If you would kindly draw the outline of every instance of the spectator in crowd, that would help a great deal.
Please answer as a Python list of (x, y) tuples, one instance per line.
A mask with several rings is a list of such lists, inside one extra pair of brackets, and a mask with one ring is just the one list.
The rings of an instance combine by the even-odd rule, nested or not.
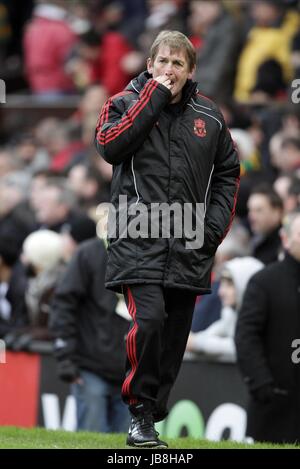
[(15, 137), (10, 142), (12, 146), (14, 154), (19, 166), (23, 170), (21, 171), (31, 176), (38, 171), (47, 169), (49, 163), (48, 156), (45, 151), (40, 151), (35, 136), (30, 132), (21, 132)]
[(297, 173), (300, 177), (300, 138), (290, 137), (283, 140), (281, 146), (281, 156), (279, 169), (283, 172), (290, 173)]
[(205, 354), (205, 356), (216, 358), (223, 361), (232, 361), (236, 359), (236, 352), (234, 342), (234, 336), (236, 323), (245, 290), (249, 279), (259, 270), (264, 266), (258, 259), (250, 257), (243, 258), (235, 258), (225, 263), (221, 273), (220, 284), (218, 292), (222, 303), (221, 315), (220, 319), (216, 321), (203, 331), (190, 334), (187, 346), (187, 350), (193, 352), (199, 352)]
[(300, 209), (300, 177), (294, 177), (292, 178), (291, 179), (291, 183), (288, 189), (287, 193), (287, 197), (284, 203), (285, 212), (288, 213), (295, 211), (299, 209)]
[[(27, 285), (27, 279), (23, 268), (19, 261), (19, 251), (18, 247), (11, 236), (9, 237), (1, 236), (0, 239), (0, 338), (7, 338), (9, 334), (13, 333), (19, 329), (24, 327), (28, 322), (27, 311), (25, 300), (25, 293)], [(8, 339), (7, 346), (10, 344)]]
[[(295, 139), (299, 139), (300, 127), (300, 116), (296, 106), (288, 106), (286, 105), (283, 109), (280, 116), (280, 122), (279, 124), (280, 128), (275, 128), (271, 134), (269, 135), (268, 150), (269, 163), (273, 166), (270, 167), (274, 168), (278, 175), (284, 174), (285, 169), (281, 166), (285, 164), (282, 158), (282, 144), (285, 140), (290, 138)], [(272, 119), (273, 120), (272, 115), (269, 114), (268, 123), (269, 127)]]
[(248, 409), (247, 436), (253, 437), (255, 441), (267, 441), (275, 443), (300, 443), (300, 427), (297, 409), (300, 404), (300, 383), (299, 350), (300, 325), (299, 320), (300, 288), (300, 212), (287, 215), (281, 233), (283, 245), (285, 250), (285, 258), (265, 268), (251, 279), (246, 290), (243, 303), (237, 324), (235, 340), (239, 367), (250, 394)]
[(230, 132), (233, 140), (234, 141), (238, 151), (241, 165), (241, 177), (239, 193), (236, 210), (237, 215), (246, 226), (247, 224), (247, 216), (248, 212), (247, 207), (248, 200), (252, 190), (258, 184), (265, 181), (265, 176), (262, 171), (261, 164), (260, 153), (254, 137), (251, 132), (250, 129), (248, 130), (237, 128), (230, 128)]
[(61, 236), (53, 231), (47, 230), (38, 230), (28, 236), (24, 241), (22, 255), (22, 261), (26, 267), (29, 277), (28, 287), (26, 291), (26, 303), (28, 312), (29, 322), (28, 328), (22, 330), (22, 336), (18, 340), (19, 344), (22, 344), (22, 348), (26, 348), (33, 339), (46, 340), (52, 339), (48, 327), (50, 306), (55, 288), (61, 276), (64, 269), (63, 258), (63, 245)]
[(258, 0), (251, 3), (251, 15), (254, 21), (254, 25), (250, 28), (247, 39), (238, 61), (235, 89), (235, 98), (239, 101), (246, 102), (250, 100), (250, 95), (257, 82), (257, 75), (259, 68), (264, 62), (272, 60), (277, 61), (283, 72), (283, 76), (286, 86), (293, 77), (293, 71), (290, 58), (291, 54), (291, 41), (299, 27), (299, 14), (295, 11), (287, 11), (282, 1), (274, 0)]
[(143, 71), (144, 65), (147, 58), (149, 49), (155, 38), (161, 30), (176, 30), (185, 32), (185, 29), (184, 0), (146, 0), (147, 14), (144, 23), (144, 29), (137, 38), (136, 43), (137, 50), (130, 52), (123, 58), (122, 63), (124, 69), (133, 76)]
[(222, 305), (218, 292), (220, 284), (220, 273), (223, 267), (224, 263), (236, 257), (242, 257), (248, 255), (250, 251), (249, 246), (249, 240), (250, 238), (248, 230), (238, 222), (236, 218), (233, 223), (230, 231), (218, 248), (216, 252), (214, 266), (212, 276), (212, 290), (211, 294), (198, 297), (197, 300), (194, 311), (191, 329), (192, 332), (198, 332), (205, 329), (217, 320), (220, 319)]
[(2, 177), (9, 173), (14, 172), (18, 167), (18, 163), (15, 157), (14, 153), (10, 147), (0, 147), (0, 182)]
[(92, 7), (98, 0), (95, 2), (87, 2), (84, 0), (67, 1), (68, 15), (68, 23), (70, 24), (71, 28), (75, 33), (79, 35), (90, 30), (91, 26), (92, 14)]
[(122, 24), (124, 16), (124, 8), (121, 2), (109, 0), (102, 1), (100, 14), (98, 18), (102, 35), (101, 49), (99, 51), (99, 56), (98, 60), (94, 65), (92, 73), (92, 82), (102, 84), (107, 91), (109, 95), (113, 95), (121, 91), (128, 83), (132, 77), (131, 73), (128, 73), (123, 66), (123, 58), (132, 51), (132, 47), (123, 31)]
[(78, 109), (72, 117), (71, 120), (76, 123), (81, 124), (87, 116), (98, 114), (98, 110), (102, 107), (108, 98), (107, 91), (102, 85), (93, 85), (88, 87), (85, 91), (80, 100), (79, 104)]
[(288, 175), (279, 175), (275, 180), (273, 184), (273, 188), (278, 195), (279, 195), (283, 202), (284, 206), (284, 213), (285, 211), (285, 200), (287, 199), (289, 187), (291, 186), (292, 177)]
[(252, 123), (251, 114), (247, 108), (239, 103), (235, 102), (232, 97), (227, 98), (219, 102), (220, 109), (224, 117), (225, 122), (230, 129), (234, 128), (243, 129), (247, 129)]
[(150, 47), (155, 37), (161, 29), (177, 29), (184, 30), (183, 11), (183, 0), (146, 0), (147, 8), (147, 17), (145, 23), (145, 33), (146, 37), (143, 38), (144, 46), (146, 47)]
[(105, 289), (104, 280), (107, 255), (103, 241), (98, 238), (94, 238), (82, 244), (77, 250), (56, 290), (51, 312), (51, 329), (55, 337), (55, 352), (58, 362), (58, 373), (61, 379), (71, 384), (71, 389), (76, 401), (77, 417), (77, 430), (85, 430), (103, 432), (123, 432), (127, 430), (129, 421), (127, 407), (121, 399), (121, 386), (125, 372), (125, 338), (128, 328), (128, 322), (120, 313), (120, 305), (116, 294)]
[(44, 119), (36, 126), (35, 131), (36, 138), (39, 146), (39, 152), (47, 163), (46, 168), (58, 174), (63, 173), (72, 165), (73, 161), (77, 154), (86, 148), (87, 144), (81, 140), (81, 119), (78, 121), (71, 119), (65, 120), (51, 117)]
[(146, 15), (147, 3), (146, 1), (141, 2), (140, 0), (124, 0), (122, 1), (124, 8), (124, 14), (125, 14), (123, 22), (123, 27), (131, 42), (134, 43), (143, 30)]
[(106, 182), (96, 167), (90, 165), (78, 164), (71, 169), (68, 175), (69, 186), (77, 196), (79, 206), (84, 210), (96, 209), (99, 203), (109, 201), (109, 193), (110, 185), (106, 183)]
[(191, 16), (191, 21), (198, 24), (200, 36), (202, 43), (197, 52), (197, 66), (195, 78), (199, 85), (199, 91), (214, 99), (219, 100), (231, 95), (233, 88), (235, 67), (238, 57), (239, 39), (237, 25), (234, 19), (225, 9), (221, 0), (215, 0), (211, 1), (203, 0), (194, 0), (190, 2)]
[(257, 149), (254, 138), (249, 131), (237, 128), (231, 128), (230, 130), (232, 138), (236, 145), (238, 150), (241, 163), (241, 176), (245, 175), (251, 171), (257, 171), (260, 167), (260, 161), (258, 149)]
[(68, 224), (72, 219), (76, 218), (77, 214), (75, 210), (76, 204), (76, 197), (72, 191), (67, 187), (65, 178), (49, 178), (45, 187), (41, 188), (38, 201), (37, 199), (34, 206), (39, 229), (40, 228), (44, 228), (58, 232), (62, 229), (63, 225)]
[(218, 295), (219, 281), (214, 272), (212, 274), (212, 290), (210, 295), (198, 296), (196, 300), (191, 327), (191, 334), (205, 329), (220, 318), (221, 310), (221, 303), (220, 299)]
[(74, 127), (71, 121), (60, 120), (56, 124), (50, 133), (50, 136), (52, 132), (52, 141), (49, 141), (48, 150), (51, 160), (49, 166), (51, 170), (61, 174), (68, 170), (77, 154), (86, 147), (86, 143), (82, 141), (80, 133), (78, 133), (78, 128)]
[(15, 238), (20, 250), (21, 250), (22, 244), (27, 235), (35, 228), (35, 217), (29, 205), (28, 206), (27, 196), (29, 185), (29, 178), (23, 173), (19, 171), (11, 172), (0, 179), (0, 237), (5, 236)]
[[(76, 165), (81, 164), (94, 167), (97, 165), (90, 165), (90, 160), (92, 160), (95, 149), (92, 143), (94, 139), (95, 128), (95, 122), (97, 122), (97, 117), (96, 113), (89, 113), (83, 117), (79, 130), (80, 134), (79, 141), (74, 144), (78, 146), (77, 151), (75, 146), (70, 148), (68, 161), (65, 161), (61, 169), (65, 175)], [(50, 166), (58, 169), (57, 164)]]
[(76, 36), (67, 22), (67, 4), (65, 0), (49, 0), (45, 3), (40, 2), (35, 6), (33, 19), (28, 24), (23, 38), (25, 70), (31, 91), (35, 94), (45, 98), (53, 98), (73, 91), (73, 85), (72, 81), (65, 71), (65, 61), (69, 52), (77, 40)]
[(102, 180), (104, 185), (103, 190), (104, 193), (102, 194), (104, 201), (106, 198), (108, 193), (110, 194), (112, 176), (113, 174), (112, 166), (103, 159), (101, 159), (96, 151), (93, 151), (89, 156), (89, 161), (91, 166), (96, 168), (99, 172), (101, 175)]
[(283, 202), (284, 214), (287, 214), (297, 210), (300, 206), (300, 178), (296, 176), (288, 175), (283, 175), (278, 177), (275, 181), (273, 186), (275, 190), (281, 198)]
[(61, 134), (58, 133), (58, 129), (62, 126), (62, 121), (55, 117), (45, 117), (40, 120), (36, 125), (33, 131), (39, 150), (47, 159), (48, 163), (47, 167), (49, 166), (51, 158), (59, 151), (61, 147), (65, 142), (61, 142), (62, 139)]
[(279, 234), (283, 215), (283, 202), (277, 193), (268, 185), (262, 184), (254, 189), (251, 194), (248, 201), (248, 215), (251, 229), (253, 236), (251, 241), (252, 247), (252, 255), (266, 264), (277, 261), (281, 246), (281, 242)]
[[(95, 81), (95, 69), (99, 68), (103, 72), (103, 68), (101, 62), (101, 37), (95, 30), (90, 30), (80, 35), (79, 34), (78, 42), (70, 52), (70, 56), (66, 59), (65, 70), (71, 78), (77, 91), (81, 91), (89, 87)], [(101, 72), (97, 78), (98, 83), (101, 83)]]
[(96, 225), (95, 221), (88, 216), (84, 214), (80, 214), (75, 218), (68, 223), (64, 225), (61, 234), (63, 245), (63, 257), (65, 262), (68, 263), (71, 258), (74, 254), (78, 247), (81, 243), (96, 236)]
[(283, 71), (281, 66), (277, 60), (271, 59), (262, 63), (258, 68), (256, 77), (256, 81), (253, 87), (250, 91), (250, 100), (252, 104), (261, 105), (270, 103), (275, 100), (280, 101), (285, 101), (287, 96), (287, 84), (283, 76)]
[(50, 178), (57, 178), (57, 173), (54, 173), (49, 170), (40, 170), (33, 174), (31, 178), (30, 186), (29, 191), (29, 203), (32, 208), (34, 212), (38, 209), (40, 200), (40, 194), (43, 194), (43, 190), (48, 184)]

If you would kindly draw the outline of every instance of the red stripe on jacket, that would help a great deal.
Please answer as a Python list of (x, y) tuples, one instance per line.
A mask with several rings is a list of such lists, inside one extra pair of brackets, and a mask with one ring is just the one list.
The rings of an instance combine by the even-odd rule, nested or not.
[[(154, 90), (158, 86), (158, 82), (153, 80), (148, 82), (142, 91), (140, 100), (128, 111), (126, 115), (122, 117), (121, 121), (115, 126), (110, 129), (105, 133), (100, 130), (97, 136), (97, 140), (100, 144), (104, 145), (110, 142), (116, 138), (131, 126), (132, 126), (134, 120), (148, 103)], [(110, 99), (105, 106), (102, 112), (105, 116), (104, 122), (102, 121), (101, 128), (104, 123), (108, 122), (109, 109), (113, 100)]]

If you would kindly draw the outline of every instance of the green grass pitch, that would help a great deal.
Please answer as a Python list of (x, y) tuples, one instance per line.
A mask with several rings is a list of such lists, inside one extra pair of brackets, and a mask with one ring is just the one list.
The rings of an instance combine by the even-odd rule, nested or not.
[[(0, 427), (0, 449), (7, 449), (123, 449), (127, 448), (125, 442), (126, 438), (126, 434), (104, 434), (85, 432), (70, 432), (58, 430), (48, 430), (41, 428), (36, 428), (28, 429), (12, 427)], [(265, 448), (270, 449), (280, 449), (284, 448), (295, 449), (300, 447), (295, 445), (274, 445), (266, 443), (246, 444), (230, 441), (226, 441), (214, 442), (206, 440), (199, 440), (187, 437), (186, 438), (166, 439), (169, 444), (169, 449), (261, 449)]]

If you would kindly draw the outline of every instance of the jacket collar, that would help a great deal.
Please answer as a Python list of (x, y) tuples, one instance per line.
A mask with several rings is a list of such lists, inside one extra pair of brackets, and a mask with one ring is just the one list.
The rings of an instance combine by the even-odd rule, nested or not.
[[(131, 80), (131, 81), (125, 89), (129, 91), (134, 91), (139, 93), (145, 85), (148, 80), (153, 76), (146, 71), (144, 71), (137, 77)], [(195, 93), (197, 88), (197, 83), (192, 81), (193, 80), (188, 79), (182, 90), (182, 98), (180, 102), (183, 109)]]

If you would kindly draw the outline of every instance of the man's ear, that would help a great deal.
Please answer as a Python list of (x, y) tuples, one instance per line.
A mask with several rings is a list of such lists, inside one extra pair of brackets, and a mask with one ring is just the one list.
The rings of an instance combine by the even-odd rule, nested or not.
[(153, 66), (151, 58), (148, 58), (147, 61), (147, 70), (149, 74), (153, 74)]
[(193, 68), (189, 73), (188, 75), (188, 79), (192, 79), (193, 76), (195, 72), (196, 68), (195, 64)]

